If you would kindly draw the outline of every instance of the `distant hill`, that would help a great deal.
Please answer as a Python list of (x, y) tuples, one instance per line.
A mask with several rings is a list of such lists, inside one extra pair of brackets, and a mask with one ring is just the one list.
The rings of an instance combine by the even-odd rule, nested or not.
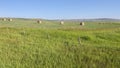
[(94, 19), (92, 20), (101, 21), (120, 21), (120, 19), (116, 19), (108, 18), (97, 18), (99, 19)]
[(65, 21), (113, 21), (120, 22), (120, 19), (116, 19), (108, 18), (99, 18), (95, 19), (62, 19)]
[[(120, 19), (107, 18), (97, 18), (95, 19), (53, 19), (52, 21), (62, 21), (60, 20), (67, 21), (93, 21), (91, 22), (98, 21), (109, 21), (120, 22)], [(11, 18), (13, 19), (26, 20), (46, 20), (51, 21), (49, 19), (36, 18)], [(3, 18), (1, 17), (0, 17), (1, 20)], [(6, 18), (7, 18), (7, 17), (6, 16)], [(9, 18), (9, 17), (8, 16), (8, 18)]]

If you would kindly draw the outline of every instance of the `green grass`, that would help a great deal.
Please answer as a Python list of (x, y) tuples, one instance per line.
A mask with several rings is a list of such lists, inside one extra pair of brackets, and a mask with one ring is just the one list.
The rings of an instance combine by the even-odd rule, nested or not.
[(104, 24), (92, 23), (88, 22), (85, 26), (79, 26), (79, 23), (72, 23), (74, 22), (65, 23), (64, 25), (60, 25), (58, 22), (54, 21), (45, 21), (41, 24), (37, 24), (34, 20), (21, 20), (17, 20), (10, 23), (8, 22), (2, 22), (1, 20), (0, 27), (0, 68), (120, 68), (120, 24), (118, 23), (109, 24), (109, 23)]
[(12, 27), (17, 28), (15, 27), (20, 28), (35, 28), (50, 29), (59, 29), (68, 28), (66, 29), (70, 28), (74, 29), (72, 28), (77, 29), (97, 29), (106, 28), (104, 29), (109, 28), (115, 28), (120, 27), (120, 22), (109, 22), (111, 23), (107, 22), (85, 22), (85, 26), (84, 27), (79, 25), (80, 23), (75, 21), (69, 22), (71, 21), (65, 21), (65, 24), (64, 25), (60, 25), (60, 22), (58, 21), (54, 21), (42, 20), (42, 24), (38, 24), (37, 21), (38, 20), (30, 19), (13, 19), (13, 21), (12, 22), (6, 21), (4, 21), (0, 20), (0, 27)]

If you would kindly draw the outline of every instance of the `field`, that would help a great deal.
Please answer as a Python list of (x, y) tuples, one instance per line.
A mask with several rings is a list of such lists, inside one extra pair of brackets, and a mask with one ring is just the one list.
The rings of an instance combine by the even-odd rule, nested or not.
[(103, 22), (105, 21), (99, 22), (101, 21), (95, 22), (85, 22), (85, 26), (80, 26), (78, 21), (65, 21), (65, 25), (60, 25), (59, 21), (55, 21), (45, 20), (42, 21), (42, 24), (38, 24), (35, 19), (12, 19), (14, 20), (10, 22), (8, 21), (0, 21), (0, 68), (120, 68), (120, 22)]

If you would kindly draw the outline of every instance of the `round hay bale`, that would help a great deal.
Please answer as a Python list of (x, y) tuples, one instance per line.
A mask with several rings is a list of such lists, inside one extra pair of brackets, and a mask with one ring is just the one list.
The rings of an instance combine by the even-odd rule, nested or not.
[(86, 24), (84, 22), (80, 22), (80, 25), (83, 26)]
[(37, 23), (40, 24), (43, 22), (40, 20), (38, 20)]
[(14, 21), (12, 19), (8, 19), (8, 21)]
[(64, 23), (64, 21), (61, 21), (60, 24), (63, 25)]
[(1, 20), (5, 21), (8, 19), (4, 18)]

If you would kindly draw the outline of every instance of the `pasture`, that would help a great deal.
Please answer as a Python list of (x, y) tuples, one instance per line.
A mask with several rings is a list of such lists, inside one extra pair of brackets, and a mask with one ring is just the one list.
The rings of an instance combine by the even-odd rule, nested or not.
[(85, 26), (80, 26), (80, 22), (74, 21), (64, 21), (64, 25), (60, 25), (60, 21), (44, 20), (43, 19), (41, 24), (37, 24), (37, 20), (33, 19), (14, 19), (11, 21), (4, 21), (0, 20), (0, 68), (120, 68), (120, 22), (96, 22), (85, 22)]

